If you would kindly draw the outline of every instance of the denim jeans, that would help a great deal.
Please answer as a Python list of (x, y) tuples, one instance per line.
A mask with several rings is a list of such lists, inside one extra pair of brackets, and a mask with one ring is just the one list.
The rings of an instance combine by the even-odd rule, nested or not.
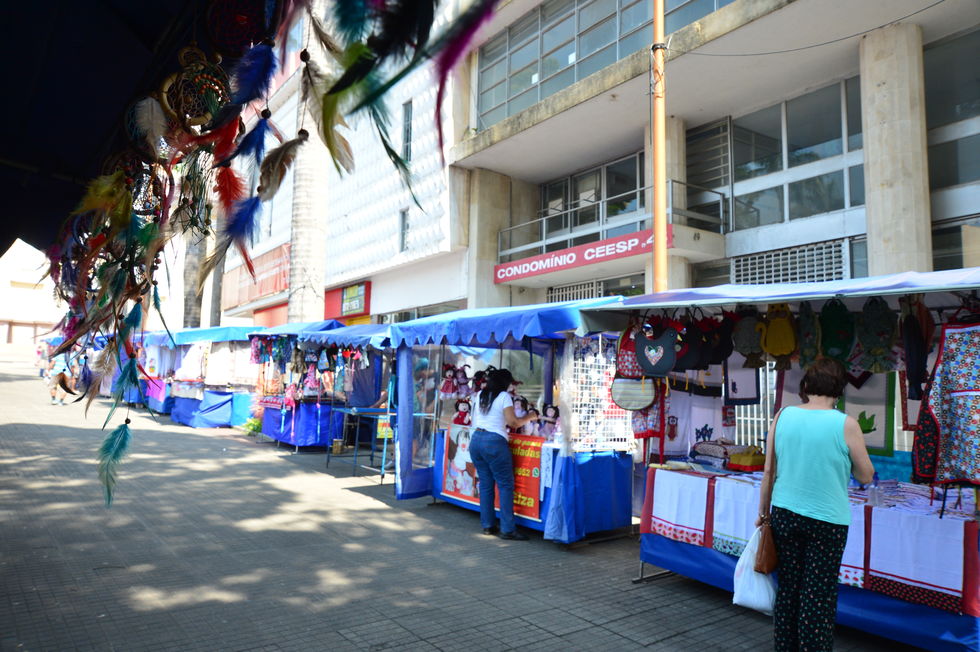
[(512, 455), (507, 440), (501, 435), (477, 428), (473, 433), (469, 450), (471, 459), (477, 470), (480, 496), (480, 506), (481, 524), (483, 528), (492, 527), (495, 523), (494, 497), (495, 493), (495, 484), (499, 488), (500, 500), (500, 532), (505, 533), (515, 532), (515, 525), (513, 509), (514, 480)]

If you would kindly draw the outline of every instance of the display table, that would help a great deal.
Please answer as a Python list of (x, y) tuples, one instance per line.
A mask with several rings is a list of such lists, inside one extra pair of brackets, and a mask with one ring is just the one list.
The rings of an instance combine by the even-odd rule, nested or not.
[(263, 415), (262, 434), (278, 441), (296, 446), (329, 446), (333, 439), (342, 437), (343, 415), (334, 411), (334, 406), (328, 403), (320, 403), (302, 402), (298, 404), (298, 409), (286, 408), (284, 412), (278, 407), (274, 407), (267, 398), (262, 399), (265, 407)]
[[(515, 505), (515, 520), (518, 525), (543, 532), (553, 530), (556, 535), (550, 538), (560, 543), (572, 543), (592, 533), (629, 527), (632, 522), (631, 495), (632, 455), (623, 451), (586, 451), (573, 453), (569, 458), (562, 458), (557, 447), (546, 444), (540, 448), (540, 465), (531, 467), (529, 477), (535, 477), (535, 469), (541, 484), (531, 483), (537, 490), (537, 496), (524, 497), (536, 501), (536, 505)], [(449, 489), (446, 485), (447, 472), (446, 431), (441, 431), (436, 438), (433, 496), (455, 505), (479, 512), (479, 501), (476, 487), (472, 492)], [(515, 497), (522, 491), (518, 480), (515, 485)], [(560, 524), (549, 523), (549, 516)]]
[[(344, 407), (335, 407), (334, 412), (343, 415), (342, 435), (345, 439), (348, 431), (349, 417), (354, 417), (353, 455), (334, 455), (329, 445), (327, 449), (326, 466), (329, 466), (332, 457), (338, 457), (346, 461), (350, 461), (353, 467), (352, 474), (356, 476), (358, 468), (365, 468), (379, 473), (382, 484), (386, 472), (385, 467), (388, 455), (388, 442), (391, 437), (391, 429), (389, 425), (384, 434), (378, 433), (378, 424), (382, 421), (388, 424), (393, 417), (386, 408)], [(368, 419), (372, 421), (369, 440), (370, 444), (369, 465), (358, 465), (358, 453), (361, 441), (359, 423), (359, 419)], [(381, 462), (380, 467), (374, 467), (374, 457), (376, 450), (376, 446), (378, 438), (382, 440)]]
[(174, 397), (173, 402), (173, 407), (170, 414), (171, 420), (177, 423), (185, 425), (191, 425), (195, 413), (201, 405), (202, 399), (189, 398), (185, 397)]
[(172, 411), (174, 403), (174, 398), (170, 392), (170, 384), (163, 379), (157, 378), (147, 378), (146, 398), (147, 402), (147, 407), (152, 411), (161, 414), (168, 414)]
[[(938, 515), (891, 507), (874, 507), (852, 501), (852, 521), (840, 571), (838, 622), (882, 636), (935, 650), (976, 650), (980, 644), (980, 605), (977, 522), (952, 513), (939, 520)], [(758, 486), (752, 477), (650, 468), (648, 472), (642, 517), (640, 560), (731, 591), (737, 557), (753, 530), (758, 504)]]

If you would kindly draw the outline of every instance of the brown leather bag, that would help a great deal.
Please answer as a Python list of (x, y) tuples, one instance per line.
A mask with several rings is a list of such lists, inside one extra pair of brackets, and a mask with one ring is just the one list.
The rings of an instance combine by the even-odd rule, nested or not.
[[(759, 573), (768, 574), (774, 571), (778, 565), (778, 557), (771, 528), (769, 515), (764, 515), (760, 530), (760, 539), (756, 555), (754, 570)], [(775, 453), (775, 441), (776, 427), (774, 426), (772, 435), (773, 441), (771, 470), (772, 468), (773, 485), (775, 481), (777, 459)], [(782, 411), (776, 416), (776, 426), (778, 421)]]

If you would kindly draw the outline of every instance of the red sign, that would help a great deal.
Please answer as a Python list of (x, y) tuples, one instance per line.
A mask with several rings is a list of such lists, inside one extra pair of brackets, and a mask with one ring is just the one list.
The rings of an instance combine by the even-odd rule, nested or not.
[[(652, 228), (637, 232), (604, 240), (497, 265), (494, 269), (494, 280), (497, 284), (552, 272), (570, 269), (622, 258), (652, 253), (653, 235)], [(667, 248), (672, 247), (672, 231), (668, 224), (667, 239)]]
[[(541, 455), (544, 438), (519, 435), (510, 435), (509, 444), (512, 453), (515, 484), (514, 491), (514, 514), (540, 521)], [(443, 473), (442, 494), (479, 506), (478, 475), (469, 455), (469, 448), (472, 430), (467, 426), (454, 425), (446, 433), (443, 461)], [(495, 494), (495, 506), (499, 509), (499, 494)]]

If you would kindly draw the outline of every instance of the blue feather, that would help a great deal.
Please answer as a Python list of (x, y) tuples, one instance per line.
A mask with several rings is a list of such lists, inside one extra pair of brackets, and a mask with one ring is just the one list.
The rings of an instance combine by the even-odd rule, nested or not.
[(108, 434), (99, 449), (98, 453), (99, 471), (98, 469), (99, 478), (104, 487), (106, 506), (111, 506), (114, 493), (119, 465), (130, 443), (131, 435), (127, 420)]
[(137, 301), (125, 319), (124, 322), (127, 327), (134, 330), (140, 328), (142, 321), (142, 303)]
[(268, 119), (262, 118), (256, 123), (255, 127), (242, 138), (235, 150), (231, 155), (222, 161), (216, 163), (214, 167), (220, 166), (241, 155), (250, 156), (254, 161), (254, 165), (260, 165), (265, 155), (267, 137), (271, 130), (271, 126)]
[(243, 245), (253, 236), (257, 223), (257, 218), (261, 209), (261, 199), (257, 196), (235, 202), (230, 217), (226, 223), (225, 234), (236, 244)]
[(105, 428), (118, 406), (122, 401), (127, 390), (134, 387), (142, 396), (142, 391), (139, 384), (139, 375), (136, 358), (130, 358), (127, 362), (120, 367), (120, 373), (113, 382), (112, 387), (112, 394), (113, 404), (103, 426)]
[(172, 344), (175, 349), (176, 343), (163, 315), (161, 308), (161, 302), (157, 285), (153, 285), (152, 298), (153, 307), (157, 312)]
[(262, 97), (266, 94), (277, 67), (277, 59), (273, 46), (266, 43), (261, 43), (254, 46), (245, 53), (236, 65), (233, 75), (233, 83), (234, 91), (230, 101), (235, 104), (246, 104)]
[(276, 10), (277, 0), (265, 0), (264, 11), (265, 26), (267, 30), (270, 30), (273, 25), (274, 18)]
[(359, 41), (367, 31), (367, 25), (369, 16), (367, 0), (334, 0), (333, 5), (333, 13), (337, 28), (346, 45)]

